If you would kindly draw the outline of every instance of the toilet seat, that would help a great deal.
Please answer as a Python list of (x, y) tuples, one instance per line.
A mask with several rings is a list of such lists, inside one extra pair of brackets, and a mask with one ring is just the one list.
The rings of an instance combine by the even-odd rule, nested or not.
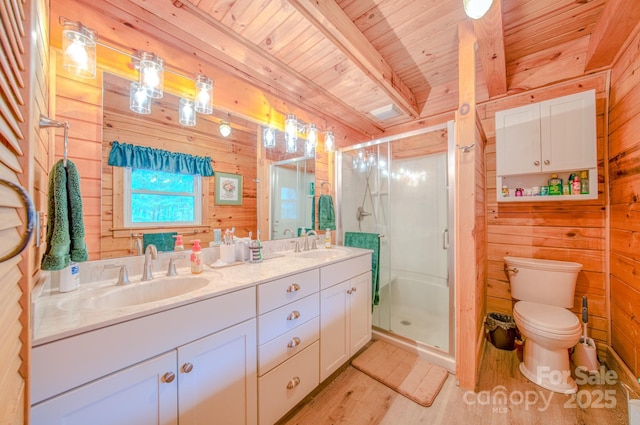
[(574, 335), (578, 332), (582, 332), (580, 322), (576, 315), (564, 308), (525, 301), (520, 301), (515, 304), (513, 310), (514, 318), (519, 325), (537, 333), (553, 336)]

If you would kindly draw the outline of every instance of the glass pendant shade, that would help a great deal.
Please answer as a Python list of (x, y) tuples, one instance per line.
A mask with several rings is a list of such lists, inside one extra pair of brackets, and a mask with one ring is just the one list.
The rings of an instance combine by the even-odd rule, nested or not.
[(311, 141), (309, 140), (308, 139), (305, 143), (305, 153), (304, 151), (305, 157), (313, 157), (315, 152), (315, 147)]
[(325, 136), (324, 144), (325, 148), (325, 152), (333, 152), (335, 149), (335, 139), (334, 135), (332, 131), (326, 131)]
[(151, 98), (147, 97), (147, 92), (144, 87), (140, 86), (140, 84), (136, 82), (131, 82), (130, 89), (130, 109), (134, 112), (141, 114), (151, 114)]
[(470, 18), (475, 19), (479, 19), (485, 15), (490, 8), (492, 4), (492, 0), (462, 0), (465, 12)]
[(179, 104), (179, 123), (184, 126), (191, 127), (196, 125), (196, 113), (194, 109), (194, 102), (190, 100), (185, 98), (181, 98)]
[(198, 113), (207, 114), (211, 114), (213, 111), (213, 80), (203, 75), (198, 74), (196, 77), (196, 92), (195, 109)]
[(134, 63), (139, 72), (140, 77), (139, 81), (140, 85), (144, 87), (147, 92), (148, 97), (153, 98), (163, 98), (164, 72), (164, 60), (152, 53), (141, 51), (134, 57)]
[(318, 132), (317, 127), (315, 124), (311, 123), (308, 125), (308, 129), (307, 142), (311, 144), (314, 149), (317, 145), (317, 138)]
[(226, 138), (227, 137), (231, 134), (232, 129), (229, 122), (227, 121), (221, 121), (220, 125), (219, 126), (219, 131), (222, 136)]
[(285, 122), (285, 151), (288, 153), (295, 153), (297, 150), (297, 119), (295, 115), (291, 114), (287, 114)]
[(63, 62), (63, 68), (68, 72), (73, 75), (84, 78), (95, 78), (96, 74), (96, 42), (98, 37), (98, 33), (86, 27), (80, 22), (67, 20), (61, 17), (59, 22), (63, 25), (62, 36)]
[(275, 133), (274, 129), (273, 129), (269, 127), (264, 127), (263, 130), (263, 146), (266, 148), (274, 148), (276, 140)]

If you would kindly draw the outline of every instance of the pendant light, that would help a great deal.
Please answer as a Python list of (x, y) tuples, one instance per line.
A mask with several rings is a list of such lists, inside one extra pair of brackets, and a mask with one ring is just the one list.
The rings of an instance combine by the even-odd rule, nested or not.
[(130, 87), (130, 109), (134, 112), (141, 114), (151, 114), (151, 98), (147, 97), (147, 92), (144, 87), (140, 86), (139, 82), (131, 82)]
[(143, 51), (140, 51), (133, 57), (134, 61), (134, 65), (139, 72), (139, 82), (147, 91), (147, 95), (151, 98), (163, 98), (164, 70), (164, 60), (152, 53)]
[(275, 130), (269, 126), (265, 126), (263, 129), (263, 146), (266, 148), (273, 148), (275, 147), (276, 141)]
[(483, 17), (490, 8), (492, 4), (492, 0), (462, 0), (465, 12), (470, 18), (475, 19), (479, 19)]
[(297, 150), (297, 117), (293, 114), (287, 114), (285, 122), (285, 151), (288, 153), (295, 153)]
[(198, 74), (196, 77), (196, 92), (195, 109), (198, 113), (207, 114), (211, 114), (213, 111), (213, 80), (203, 75)]
[(324, 148), (325, 152), (333, 152), (335, 149), (335, 139), (334, 135), (332, 131), (326, 131), (325, 135), (324, 144)]
[(179, 123), (184, 126), (191, 127), (196, 125), (196, 114), (194, 108), (194, 101), (185, 98), (181, 98), (179, 104)]
[(96, 43), (98, 36), (97, 32), (85, 26), (81, 23), (77, 21), (71, 21), (63, 17), (59, 18), (62, 28), (63, 68), (68, 72), (73, 75), (84, 78), (95, 78), (96, 74)]

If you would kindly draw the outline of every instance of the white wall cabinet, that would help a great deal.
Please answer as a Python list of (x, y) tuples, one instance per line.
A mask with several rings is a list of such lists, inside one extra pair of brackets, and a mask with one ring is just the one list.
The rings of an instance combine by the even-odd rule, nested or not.
[[(320, 299), (320, 339), (321, 343), (320, 352), (320, 381), (324, 380), (337, 370), (371, 339), (371, 292), (372, 288), (371, 275), (371, 256), (362, 257), (370, 262), (367, 266), (361, 259), (357, 259), (321, 268), (321, 281), (322, 289)], [(351, 274), (350, 278), (344, 279), (345, 275)], [(340, 280), (339, 284), (334, 282)]]
[[(495, 116), (496, 138), (497, 197), (500, 202), (572, 200), (597, 199), (597, 155), (595, 90), (584, 92), (497, 112)], [(589, 195), (574, 195), (546, 196), (524, 199), (515, 197), (515, 187), (545, 186), (552, 173), (564, 174), (564, 181), (571, 172), (589, 171)], [(501, 189), (506, 186), (510, 189), (509, 196), (503, 196)]]

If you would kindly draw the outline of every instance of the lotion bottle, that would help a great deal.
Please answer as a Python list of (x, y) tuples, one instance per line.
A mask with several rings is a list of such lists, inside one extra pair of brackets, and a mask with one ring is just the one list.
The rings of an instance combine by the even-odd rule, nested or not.
[(194, 238), (193, 243), (192, 250), (190, 258), (190, 262), (191, 270), (192, 274), (200, 274), (203, 270), (202, 253), (200, 244), (200, 240)]
[(324, 244), (325, 244), (325, 248), (331, 248), (331, 236), (330, 229), (326, 229), (325, 235), (325, 239)]
[(184, 245), (182, 237), (183, 236), (178, 234), (172, 237), (176, 238), (174, 246), (174, 251), (183, 251), (184, 249)]

